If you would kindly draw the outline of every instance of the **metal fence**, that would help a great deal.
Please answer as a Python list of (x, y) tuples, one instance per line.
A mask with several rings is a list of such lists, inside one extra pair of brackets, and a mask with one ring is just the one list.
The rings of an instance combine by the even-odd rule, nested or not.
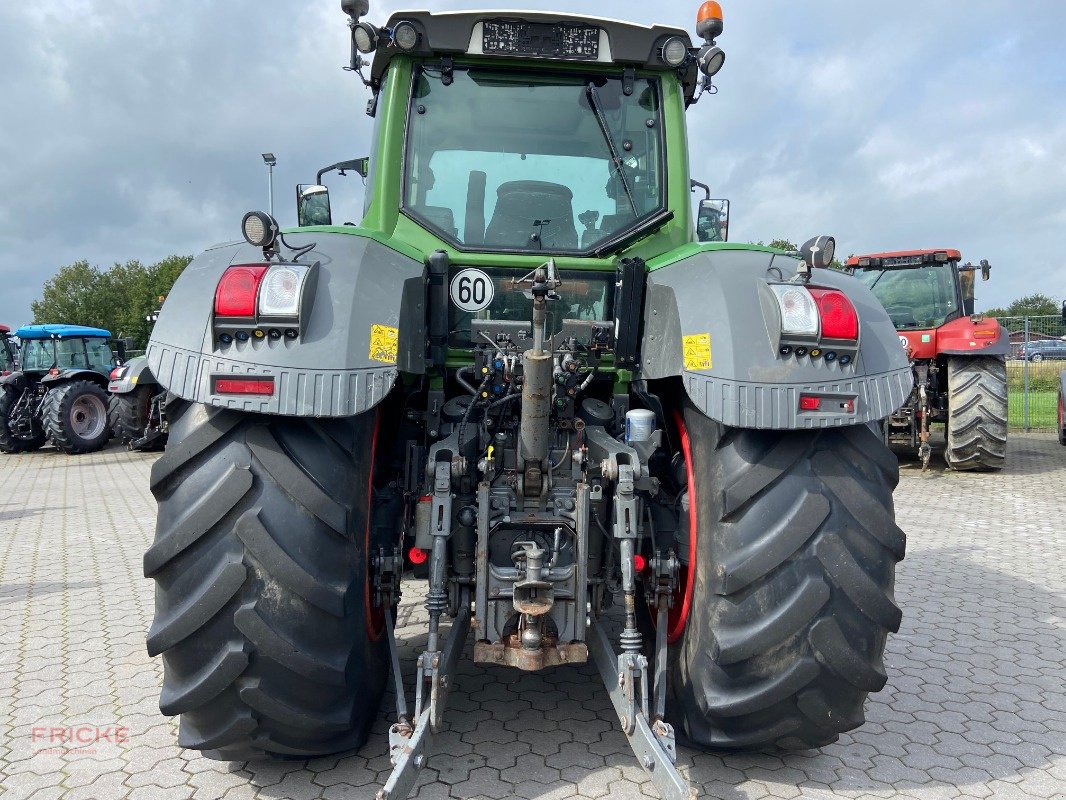
[(1045, 316), (1001, 317), (998, 322), (1009, 332), (1011, 347), (1007, 362), (1009, 405), (1008, 414), (1010, 427), (1024, 429), (1054, 429), (1057, 424), (1057, 395), (1060, 370), (1066, 369), (1066, 329), (1060, 315)]

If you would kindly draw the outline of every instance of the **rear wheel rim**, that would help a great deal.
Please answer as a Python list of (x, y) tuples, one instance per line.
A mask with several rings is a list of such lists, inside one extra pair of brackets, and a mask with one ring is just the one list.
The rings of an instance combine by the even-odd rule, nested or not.
[(94, 439), (101, 435), (106, 427), (107, 411), (103, 402), (93, 394), (85, 394), (76, 398), (71, 407), (69, 418), (71, 429), (78, 436), (84, 439)]
[[(674, 419), (678, 429), (682, 451), (685, 460), (687, 488), (689, 508), (689, 532), (688, 563), (679, 563), (678, 584), (668, 615), (667, 636), (668, 644), (674, 644), (683, 634), (691, 608), (692, 601), (697, 548), (697, 498), (691, 448), (691, 444), (682, 414), (674, 409)], [(650, 610), (653, 624), (657, 624), (657, 610), (653, 606)]]
[(379, 408), (375, 415), (371, 440), (367, 498), (367, 510), (365, 538), (366, 577), (365, 582), (365, 597), (364, 601), (368, 636), (371, 641), (378, 641), (385, 629), (385, 614), (388, 610), (373, 605), (372, 589), (373, 579), (373, 554), (371, 550), (371, 534), (373, 518), (373, 509), (375, 467), (378, 435), (381, 421), (381, 412)]

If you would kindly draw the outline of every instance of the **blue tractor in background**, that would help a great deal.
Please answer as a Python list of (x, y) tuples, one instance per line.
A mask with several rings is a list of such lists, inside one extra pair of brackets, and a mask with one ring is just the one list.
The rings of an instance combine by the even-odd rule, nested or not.
[(37, 450), (49, 441), (58, 449), (68, 454), (89, 453), (103, 448), (111, 437), (111, 428), (108, 422), (108, 376), (124, 354), (123, 344), (119, 343), (118, 359), (111, 349), (111, 333), (106, 330), (84, 326), (47, 324), (23, 326), (14, 332), (20, 341), (20, 369), (0, 378), (0, 452), (15, 453)]

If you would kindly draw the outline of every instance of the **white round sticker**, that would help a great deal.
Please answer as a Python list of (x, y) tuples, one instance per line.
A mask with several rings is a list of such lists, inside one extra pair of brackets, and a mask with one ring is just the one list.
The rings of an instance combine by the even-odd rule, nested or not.
[(902, 348), (907, 349), (909, 346), (909, 341), (907, 337), (901, 335), (898, 337), (901, 344)]
[(484, 271), (473, 268), (465, 268), (458, 272), (452, 279), (450, 285), (450, 297), (453, 304), (461, 310), (469, 312), (476, 312), (488, 307), (494, 296), (494, 286), (492, 280)]

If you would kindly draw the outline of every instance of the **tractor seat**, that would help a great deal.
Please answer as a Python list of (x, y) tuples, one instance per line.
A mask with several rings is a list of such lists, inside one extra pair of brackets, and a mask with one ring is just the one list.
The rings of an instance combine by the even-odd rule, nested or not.
[(442, 206), (434, 206), (422, 205), (420, 206), (415, 206), (413, 210), (419, 215), (452, 237), (457, 237), (458, 231), (455, 225), (455, 221), (453, 212), (450, 208)]
[[(577, 249), (578, 241), (572, 205), (573, 194), (570, 189), (560, 184), (538, 181), (512, 181), (500, 185), (497, 191), (497, 202), (485, 234), (486, 244), (504, 247), (527, 248), (532, 235), (540, 230), (543, 249)], [(549, 224), (539, 227), (535, 226), (536, 220), (550, 220)]]

